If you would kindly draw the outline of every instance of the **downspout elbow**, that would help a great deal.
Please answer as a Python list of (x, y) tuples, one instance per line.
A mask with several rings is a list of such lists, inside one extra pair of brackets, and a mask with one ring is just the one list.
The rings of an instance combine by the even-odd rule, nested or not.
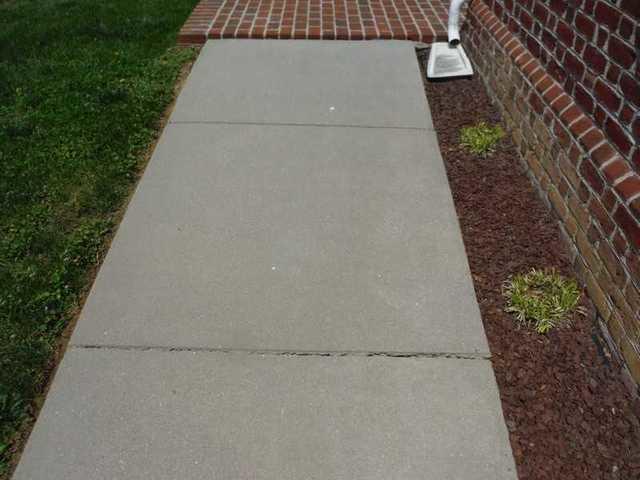
[(460, 43), (459, 24), (460, 11), (463, 4), (466, 0), (452, 0), (450, 5), (448, 19), (448, 42), (450, 46), (455, 46)]

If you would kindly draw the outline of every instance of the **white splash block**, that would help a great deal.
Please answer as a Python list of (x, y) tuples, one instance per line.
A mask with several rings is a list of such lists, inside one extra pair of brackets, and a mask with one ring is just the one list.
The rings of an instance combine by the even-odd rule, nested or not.
[(430, 78), (444, 78), (464, 76), (469, 76), (473, 75), (473, 68), (462, 46), (459, 44), (455, 46), (451, 46), (446, 42), (438, 42), (432, 44), (427, 67), (427, 76)]

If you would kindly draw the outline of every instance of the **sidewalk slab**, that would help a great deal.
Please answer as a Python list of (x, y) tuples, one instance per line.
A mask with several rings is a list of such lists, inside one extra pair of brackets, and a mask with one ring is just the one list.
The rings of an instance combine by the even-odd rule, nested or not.
[(368, 42), (269, 40), (260, 41), (242, 40), (223, 40), (207, 43), (201, 52), (182, 93), (171, 118), (171, 122), (229, 122), (375, 126), (379, 127), (432, 128), (413, 44), (408, 42)]
[(516, 480), (515, 472), (490, 363), (484, 360), (364, 357), (310, 357), (199, 352), (91, 350), (69, 349), (13, 480), (197, 480), (208, 479), (231, 480), (360, 480)]
[(412, 43), (274, 42), (221, 42), (207, 45), (200, 56), (130, 204), (88, 299), (13, 480), (301, 480), (516, 480), (516, 475), (484, 332), (442, 159), (430, 119)]
[(448, 184), (434, 133), (429, 131), (332, 127), (180, 124), (167, 127), (94, 285), (71, 342), (75, 345), (131, 345), (291, 351), (347, 351), (456, 353), (485, 356), (489, 354)]

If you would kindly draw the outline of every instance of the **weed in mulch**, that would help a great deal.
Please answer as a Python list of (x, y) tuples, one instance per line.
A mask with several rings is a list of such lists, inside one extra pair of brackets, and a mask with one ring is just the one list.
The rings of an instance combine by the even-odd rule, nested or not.
[(541, 270), (533, 269), (529, 272), (516, 275), (505, 282), (503, 292), (506, 299), (506, 311), (514, 315), (515, 319), (522, 325), (534, 328), (539, 334), (545, 334), (554, 328), (568, 325), (575, 310), (582, 314), (586, 310), (578, 306), (581, 297), (581, 293), (575, 280), (565, 278), (554, 271), (546, 272)]
[(505, 136), (503, 129), (498, 125), (490, 125), (485, 122), (480, 122), (476, 125), (463, 127), (461, 131), (461, 145), (472, 153), (485, 157), (489, 155), (495, 151), (497, 143)]
[[(492, 353), (492, 360), (520, 480), (625, 480), (640, 479), (640, 405), (630, 394), (619, 368), (608, 353), (604, 342), (600, 342), (591, 307), (589, 316), (575, 315), (569, 327), (554, 330), (545, 335), (519, 327), (505, 308), (502, 286), (505, 279), (534, 268), (554, 269), (566, 277), (575, 277), (566, 247), (561, 238), (556, 222), (534, 190), (512, 143), (507, 138), (500, 142), (490, 159), (480, 160), (460, 145), (459, 136), (462, 127), (483, 121), (492, 124), (501, 123), (499, 112), (491, 103), (483, 85), (477, 75), (471, 79), (433, 83), (426, 81), (426, 91), (462, 230), (476, 292)], [(589, 307), (589, 303), (583, 300), (582, 307)]]

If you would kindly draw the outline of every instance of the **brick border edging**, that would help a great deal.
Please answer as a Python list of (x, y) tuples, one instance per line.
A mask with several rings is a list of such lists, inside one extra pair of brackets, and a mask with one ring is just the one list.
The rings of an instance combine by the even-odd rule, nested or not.
[(472, 0), (468, 12), (470, 24), (463, 41), (478, 72), (508, 123), (523, 160), (544, 200), (558, 215), (564, 236), (571, 248), (575, 267), (607, 328), (613, 347), (625, 361), (634, 380), (640, 385), (640, 247), (640, 177), (629, 165), (603, 133), (507, 27), (482, 0)]
[(426, 3), (420, 0), (206, 0), (201, 0), (178, 34), (178, 45), (202, 45), (209, 39), (300, 39), (341, 40), (372, 40), (393, 39), (428, 43), (446, 40), (447, 9), (444, 0), (431, 0)]
[(224, 2), (224, 0), (202, 0), (196, 6), (182, 27), (178, 35), (178, 45), (187, 46), (195, 46), (204, 44), (208, 37), (209, 32)]

